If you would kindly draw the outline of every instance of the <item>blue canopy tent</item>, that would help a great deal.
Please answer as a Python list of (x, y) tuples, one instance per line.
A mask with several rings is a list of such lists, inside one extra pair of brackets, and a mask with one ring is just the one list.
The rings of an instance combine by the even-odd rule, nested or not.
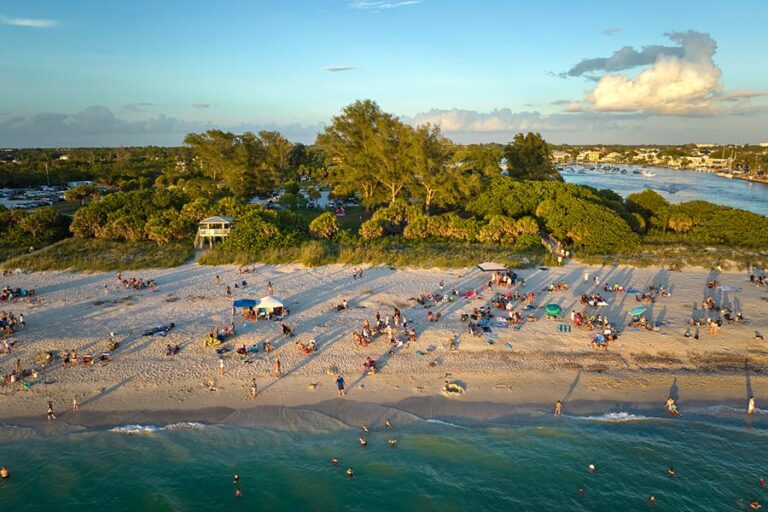
[(259, 300), (251, 299), (238, 299), (233, 302), (233, 308), (246, 308), (255, 307), (259, 304)]

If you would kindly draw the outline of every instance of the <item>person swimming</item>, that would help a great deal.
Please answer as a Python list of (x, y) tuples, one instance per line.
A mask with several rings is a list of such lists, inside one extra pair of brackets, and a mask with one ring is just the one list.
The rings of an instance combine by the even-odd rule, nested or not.
[(365, 445), (366, 447), (368, 443), (367, 441), (364, 437), (361, 436), (359, 439), (359, 444), (364, 447)]
[(362, 431), (366, 434), (370, 433), (369, 432), (369, 429), (367, 425), (365, 424), (363, 424), (362, 427)]
[(757, 510), (762, 508), (761, 504), (755, 500), (751, 500), (749, 506), (752, 510), (753, 509)]
[(591, 473), (596, 473), (597, 471), (597, 467), (593, 464), (589, 464), (587, 470)]
[(337, 458), (332, 458), (330, 461), (331, 464), (334, 465), (338, 465), (339, 461), (339, 459)]
[(388, 430), (392, 430), (392, 425), (390, 420), (388, 419), (386, 419), (385, 422), (385, 426), (387, 429)]
[(233, 479), (233, 483), (235, 484), (239, 484), (240, 482), (240, 478), (238, 474), (234, 474)]
[(758, 480), (760, 486), (765, 486), (766, 484), (766, 480), (764, 478), (760, 478), (759, 481)]
[(655, 498), (652, 494), (648, 499), (649, 505), (653, 506), (655, 503)]
[(673, 477), (677, 476), (676, 475), (676, 471), (674, 467), (669, 467), (668, 472), (668, 476)]
[(353, 478), (354, 474), (353, 470), (350, 466), (346, 471), (346, 475), (350, 478)]
[(7, 479), (9, 476), (9, 472), (8, 468), (4, 465), (1, 467), (0, 468), (0, 478), (5, 479)]
[(240, 488), (237, 488), (235, 492), (235, 496), (238, 498), (240, 498), (242, 497), (242, 493)]
[(393, 447), (397, 444), (397, 440), (395, 439), (389, 439), (388, 442), (389, 445)]
[(585, 491), (584, 488), (579, 488), (578, 490), (578, 494), (581, 496), (583, 496), (585, 495)]

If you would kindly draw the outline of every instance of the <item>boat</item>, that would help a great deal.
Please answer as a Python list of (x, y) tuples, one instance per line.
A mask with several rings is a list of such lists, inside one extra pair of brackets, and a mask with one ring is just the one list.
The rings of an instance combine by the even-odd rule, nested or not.
[(625, 169), (621, 169), (620, 172), (622, 174), (627, 174), (627, 170)]
[(636, 175), (640, 175), (641, 173), (641, 171), (639, 170), (632, 170), (632, 174)]
[(647, 177), (655, 177), (656, 175), (656, 174), (649, 171), (643, 171), (642, 174), (642, 176)]
[(715, 175), (719, 177), (725, 178), (732, 179), (734, 178), (734, 174), (729, 172), (716, 172)]

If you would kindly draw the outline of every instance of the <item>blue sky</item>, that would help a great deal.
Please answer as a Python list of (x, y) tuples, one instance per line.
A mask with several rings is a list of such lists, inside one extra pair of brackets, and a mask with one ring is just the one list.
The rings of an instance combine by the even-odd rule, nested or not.
[(768, 4), (759, 0), (745, 0), (735, 9), (718, 2), (624, 2), (551, 1), (367, 0), (136, 1), (128, 2), (33, 0), (25, 2), (0, 1), (0, 54), (3, 64), (0, 86), (0, 146), (178, 144), (186, 132), (215, 127), (233, 130), (279, 129), (295, 140), (310, 142), (324, 123), (355, 99), (370, 98), (411, 123), (434, 122), (456, 141), (508, 141), (516, 131), (537, 130), (556, 143), (673, 143), (690, 141), (755, 142), (767, 140), (768, 36), (761, 24), (768, 16)]

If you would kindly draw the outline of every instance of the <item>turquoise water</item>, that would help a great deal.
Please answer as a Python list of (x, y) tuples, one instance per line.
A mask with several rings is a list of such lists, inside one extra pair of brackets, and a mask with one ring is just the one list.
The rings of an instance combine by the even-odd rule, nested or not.
[[(678, 419), (636, 417), (624, 414), (585, 418), (530, 416), (509, 419), (506, 425), (465, 427), (429, 422), (410, 423), (389, 433), (373, 428), (366, 448), (357, 445), (357, 429), (320, 433), (285, 432), (241, 427), (189, 425), (137, 434), (103, 430), (0, 444), (0, 462), (12, 470), (11, 478), (0, 483), (1, 510), (348, 510), (373, 511), (558, 510), (579, 511), (648, 510), (648, 495), (656, 496), (656, 510), (695, 511), (741, 510), (747, 507), (744, 500), (757, 499), (768, 505), (768, 490), (758, 485), (758, 478), (768, 476), (768, 420), (763, 415), (750, 422), (735, 411), (717, 416), (688, 416)], [(241, 476), (242, 499), (236, 499), (231, 478), (235, 472)], [(354, 479), (344, 476), (346, 467), (354, 467)], [(670, 479), (667, 467), (675, 466), (678, 476)], [(394, 449), (387, 444), (389, 436), (399, 439)], [(599, 467), (593, 475), (586, 469), (591, 462)], [(332, 457), (341, 458), (338, 467), (329, 464)]]
[[(743, 180), (723, 178), (712, 174), (655, 167), (645, 169), (635, 166), (616, 164), (617, 167), (628, 170), (628, 174), (607, 174), (601, 171), (587, 171), (583, 174), (572, 172), (562, 172), (563, 177), (566, 182), (613, 190), (624, 197), (632, 193), (639, 192), (647, 188), (653, 189), (672, 203), (677, 203), (694, 200), (702, 200), (746, 210), (768, 216), (768, 184), (754, 183)], [(632, 169), (649, 171), (657, 175), (653, 177), (632, 174)], [(574, 169), (581, 168), (574, 165)]]

